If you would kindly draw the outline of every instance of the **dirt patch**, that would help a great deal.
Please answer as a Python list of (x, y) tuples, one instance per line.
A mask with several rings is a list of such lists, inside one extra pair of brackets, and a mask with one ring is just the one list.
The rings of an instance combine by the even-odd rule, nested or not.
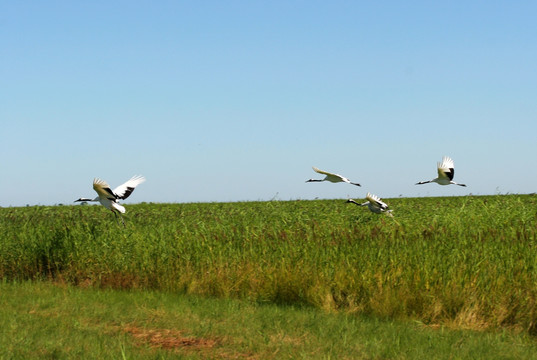
[(209, 349), (214, 347), (219, 343), (214, 339), (198, 338), (184, 335), (182, 331), (178, 330), (164, 329), (147, 329), (134, 326), (128, 326), (123, 329), (123, 331), (133, 336), (137, 341), (148, 344), (152, 347), (168, 349), (190, 349), (194, 350), (205, 349)]
[(175, 352), (195, 352), (204, 358), (219, 359), (240, 359), (255, 360), (259, 358), (257, 355), (250, 353), (240, 353), (226, 345), (226, 338), (208, 338), (187, 336), (185, 330), (154, 328), (144, 328), (132, 324), (115, 328), (132, 336), (139, 345), (147, 345), (151, 348), (156, 349), (163, 349)]

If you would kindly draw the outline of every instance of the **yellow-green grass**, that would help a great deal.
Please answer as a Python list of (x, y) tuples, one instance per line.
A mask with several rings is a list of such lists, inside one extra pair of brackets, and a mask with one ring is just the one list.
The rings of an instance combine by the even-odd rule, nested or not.
[(148, 289), (225, 298), (242, 298), (252, 302), (303, 305), (350, 314), (360, 314), (392, 319), (411, 319), (425, 324), (477, 329), (508, 328), (537, 334), (537, 195), (499, 195), (438, 198), (402, 198), (385, 200), (394, 210), (394, 218), (378, 215), (340, 200), (183, 204), (143, 204), (127, 206), (126, 228), (116, 222), (113, 215), (100, 206), (72, 206), (0, 208), (0, 277), (7, 280), (50, 279), (56, 282), (84, 286)]
[(25, 282), (0, 282), (0, 359), (245, 359), (487, 359), (537, 359), (537, 344), (531, 336), (503, 330), (479, 332), (425, 326), (416, 322), (401, 322), (343, 313), (329, 313), (310, 307), (287, 306), (254, 303), (243, 300), (206, 298), (148, 290), (122, 290), (83, 288), (48, 282)]

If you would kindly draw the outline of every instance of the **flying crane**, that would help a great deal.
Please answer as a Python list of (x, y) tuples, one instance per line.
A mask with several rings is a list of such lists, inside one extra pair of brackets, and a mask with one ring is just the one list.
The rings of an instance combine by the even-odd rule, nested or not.
[(359, 206), (367, 206), (371, 212), (379, 214), (381, 213), (385, 213), (390, 216), (393, 217), (392, 211), (387, 204), (382, 201), (379, 197), (368, 192), (366, 196), (367, 201), (363, 203), (359, 203), (352, 199), (348, 199), (346, 203), (353, 203)]
[[(142, 183), (146, 180), (143, 176), (133, 176), (133, 177), (121, 185), (112, 190), (111, 189), (107, 182), (96, 177), (93, 182), (93, 189), (97, 192), (98, 196), (94, 199), (86, 198), (80, 198), (74, 201), (77, 202), (94, 202), (98, 201), (105, 207), (113, 212), (117, 221), (118, 213), (122, 214), (126, 212), (125, 207), (119, 204), (118, 201), (127, 199), (138, 185)], [(119, 215), (124, 226), (125, 224), (123, 218)]]
[(324, 179), (310, 179), (305, 182), (317, 182), (328, 181), (334, 183), (343, 182), (358, 186), (362, 186), (358, 183), (355, 183), (350, 181), (349, 179), (338, 174), (336, 174), (324, 171), (319, 169), (315, 167), (312, 167), (314, 171), (321, 174), (326, 175)]
[(416, 185), (424, 184), (434, 182), (440, 185), (448, 185), (452, 184), (461, 186), (466, 187), (466, 185), (464, 184), (457, 183), (453, 181), (454, 173), (454, 161), (450, 157), (444, 156), (441, 163), (439, 161), (437, 164), (438, 177), (434, 179), (427, 181), (422, 181), (415, 184)]

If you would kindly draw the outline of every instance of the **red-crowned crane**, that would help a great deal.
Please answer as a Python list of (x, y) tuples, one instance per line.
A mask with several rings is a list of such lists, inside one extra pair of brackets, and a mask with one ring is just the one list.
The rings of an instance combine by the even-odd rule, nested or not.
[[(77, 202), (98, 201), (105, 207), (113, 212), (117, 220), (118, 213), (121, 214), (126, 212), (125, 208), (117, 202), (121, 200), (127, 199), (132, 193), (137, 186), (145, 181), (144, 176), (133, 176), (133, 177), (121, 185), (112, 190), (111, 189), (107, 182), (96, 177), (93, 182), (93, 189), (97, 192), (98, 196), (94, 199), (86, 198), (80, 198), (74, 201)], [(125, 224), (123, 218), (119, 215), (124, 226)]]
[(367, 201), (363, 203), (359, 203), (352, 199), (348, 199), (346, 203), (353, 203), (359, 206), (367, 206), (371, 212), (379, 214), (381, 213), (385, 213), (390, 216), (393, 217), (392, 211), (387, 204), (382, 201), (379, 197), (368, 192), (366, 196)]
[(466, 187), (466, 185), (464, 184), (457, 183), (453, 181), (454, 173), (454, 162), (450, 157), (444, 156), (441, 163), (439, 161), (437, 164), (438, 177), (434, 179), (427, 181), (422, 181), (415, 184), (416, 185), (424, 184), (434, 182), (440, 185), (448, 185), (452, 184), (461, 186)]
[(314, 171), (321, 174), (326, 175), (324, 179), (310, 179), (305, 182), (317, 182), (328, 181), (333, 183), (342, 182), (343, 182), (358, 186), (362, 186), (358, 183), (351, 182), (349, 179), (338, 174), (330, 173), (319, 169), (315, 167), (312, 167)]

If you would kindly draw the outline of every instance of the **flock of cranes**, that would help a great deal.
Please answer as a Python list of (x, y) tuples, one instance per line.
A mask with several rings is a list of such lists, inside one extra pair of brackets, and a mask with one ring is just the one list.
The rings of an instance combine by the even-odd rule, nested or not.
[[(81, 197), (74, 202), (99, 202), (106, 208), (113, 212), (117, 221), (118, 215), (125, 227), (125, 223), (121, 214), (126, 212), (125, 208), (119, 204), (119, 200), (127, 199), (138, 185), (142, 183), (146, 180), (143, 176), (134, 176), (121, 185), (112, 190), (106, 181), (96, 178), (93, 180), (93, 188), (97, 193), (98, 196), (94, 198), (87, 198)], [(452, 184), (462, 186), (467, 186), (464, 184), (460, 184), (453, 181), (454, 173), (454, 162), (450, 157), (444, 156), (441, 162), (437, 163), (438, 178), (427, 181), (422, 181), (415, 184), (419, 185), (434, 182), (440, 185), (448, 185)], [(359, 206), (366, 206), (375, 214), (385, 213), (392, 217), (392, 211), (386, 203), (385, 203), (377, 196), (368, 192), (366, 196), (366, 202), (360, 203), (352, 199), (347, 200), (347, 203), (353, 203)], [(328, 181), (334, 183), (343, 182), (357, 186), (362, 186), (358, 183), (352, 182), (347, 178), (338, 174), (328, 172), (312, 167), (315, 172), (325, 175), (324, 179), (310, 179), (305, 182), (317, 182)]]
[[(454, 162), (450, 157), (444, 156), (441, 162), (437, 162), (437, 167), (438, 177), (431, 180), (418, 182), (414, 185), (420, 185), (433, 182), (442, 185), (448, 185), (452, 184), (465, 187), (467, 185), (454, 182), (453, 180), (454, 176)], [(366, 202), (360, 203), (348, 198), (347, 203), (353, 203), (359, 206), (367, 206), (371, 212), (379, 214), (381, 213), (385, 213), (390, 216), (393, 216), (392, 211), (386, 203), (385, 203), (377, 196), (368, 192), (366, 196)], [(326, 175), (324, 179), (314, 180), (316, 179), (310, 179), (305, 182), (314, 182), (329, 181), (333, 183), (343, 182), (358, 186), (362, 186), (360, 184), (351, 182), (351, 181), (342, 175), (326, 172), (314, 167), (313, 168), (314, 171), (321, 174)]]

